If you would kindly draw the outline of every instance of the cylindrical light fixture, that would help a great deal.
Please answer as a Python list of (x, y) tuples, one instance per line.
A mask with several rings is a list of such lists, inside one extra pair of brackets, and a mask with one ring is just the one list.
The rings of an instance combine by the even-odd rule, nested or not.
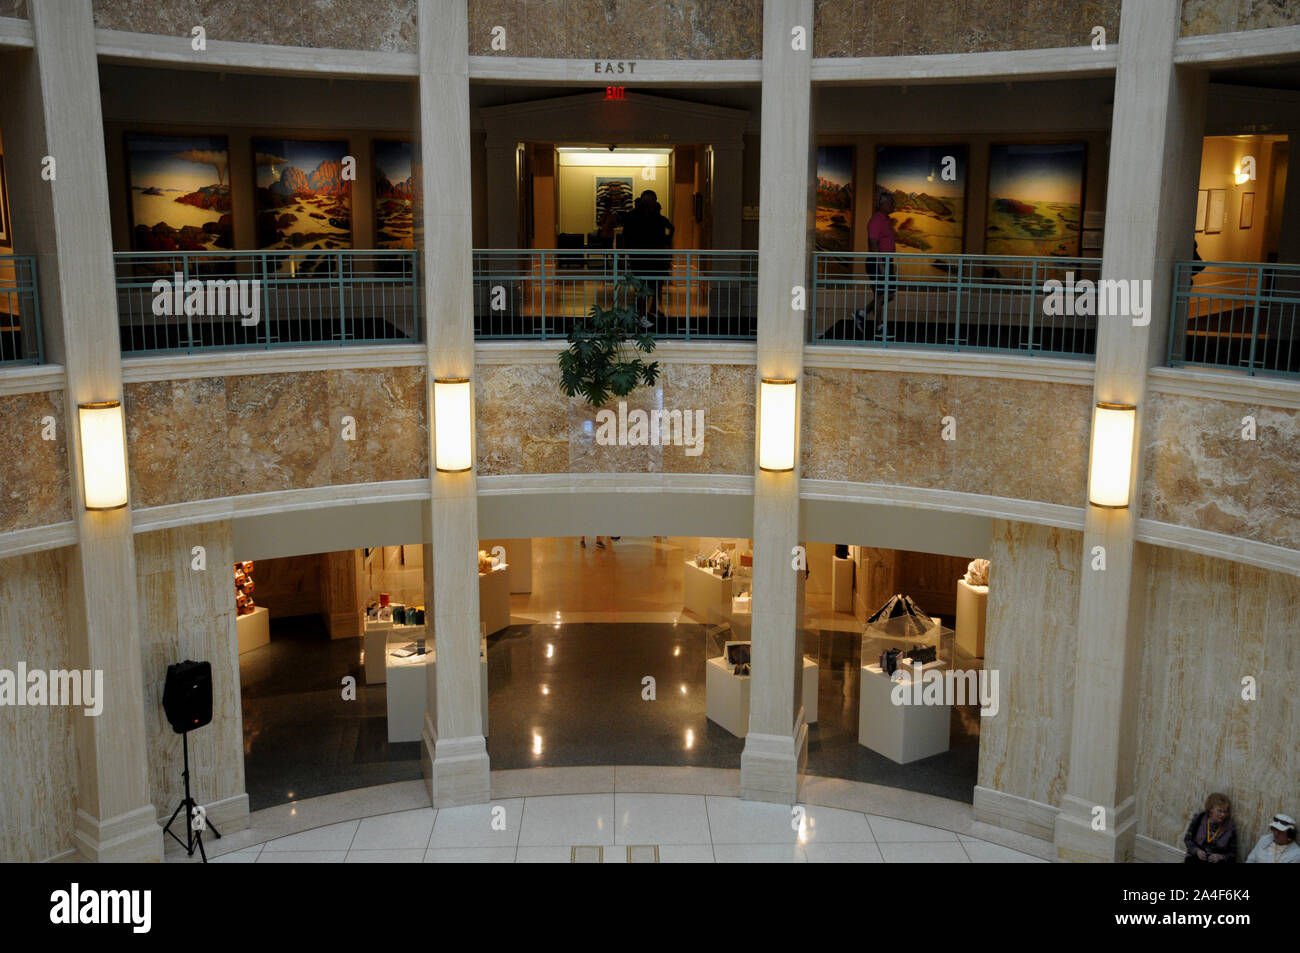
[(1126, 508), (1129, 504), (1133, 459), (1133, 440), (1135, 427), (1136, 407), (1128, 404), (1099, 402), (1095, 406), (1092, 434), (1089, 486), (1089, 502), (1096, 506), (1108, 508)]
[(127, 506), (129, 485), (126, 462), (124, 420), (121, 402), (115, 400), (79, 403), (78, 410), (85, 509), (95, 511), (118, 509)]
[(785, 472), (794, 470), (796, 380), (783, 378), (762, 378), (760, 385), (759, 426), (759, 469), (771, 472)]
[(435, 467), (438, 472), (462, 472), (470, 470), (472, 465), (471, 414), (471, 384), (468, 378), (435, 379), (434, 385), (435, 441)]

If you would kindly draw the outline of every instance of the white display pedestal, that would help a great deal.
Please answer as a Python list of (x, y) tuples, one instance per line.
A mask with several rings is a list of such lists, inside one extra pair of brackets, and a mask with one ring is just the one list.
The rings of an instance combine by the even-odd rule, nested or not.
[(480, 619), (486, 626), (486, 633), (490, 635), (509, 627), (511, 615), (510, 591), (510, 570), (508, 564), (504, 564), (489, 572), (479, 574)]
[[(402, 641), (392, 643), (386, 653), (388, 742), (420, 741), (426, 708), (436, 711), (436, 680), (436, 654), (429, 641), (427, 654), (400, 658), (391, 653), (406, 643)], [(481, 690), (481, 712), (484, 734), (488, 733), (487, 658), (481, 654), (479, 671)]]
[(269, 611), (266, 607), (254, 606), (253, 611), (237, 618), (237, 637), (238, 653), (242, 654), (256, 648), (269, 644)]
[(966, 653), (976, 658), (983, 658), (985, 641), (987, 605), (989, 590), (987, 586), (971, 586), (963, 579), (959, 579), (957, 587), (956, 616), (956, 644)]
[[(737, 676), (731, 672), (723, 655), (706, 660), (706, 717), (739, 738), (747, 735), (750, 694), (750, 676)], [(805, 722), (811, 725), (817, 721), (818, 666), (815, 662), (803, 656), (803, 686)]]
[(366, 621), (363, 638), (365, 684), (383, 684), (386, 680), (386, 653), (390, 643), (396, 642), (402, 644), (419, 639), (426, 639), (426, 625), (396, 626), (391, 622)]
[[(896, 683), (884, 675), (879, 664), (868, 664), (861, 667), (859, 732), (858, 743), (900, 764), (905, 764), (949, 750), (949, 733), (951, 717), (951, 705), (894, 705), (891, 694)], [(910, 665), (901, 666), (902, 682), (909, 693), (913, 691)], [(923, 672), (937, 671), (941, 676), (945, 665), (941, 660), (924, 665)]]
[(733, 598), (731, 606), (730, 621), (733, 637), (730, 641), (751, 641), (752, 623), (752, 599), (741, 600)]
[(852, 559), (846, 558), (833, 557), (832, 578), (832, 611), (853, 613), (853, 591), (854, 563)]
[(693, 560), (685, 560), (684, 565), (683, 592), (683, 608), (702, 619), (711, 620), (727, 615), (731, 612), (732, 589), (732, 578), (723, 578), (716, 575), (709, 569), (696, 566)]

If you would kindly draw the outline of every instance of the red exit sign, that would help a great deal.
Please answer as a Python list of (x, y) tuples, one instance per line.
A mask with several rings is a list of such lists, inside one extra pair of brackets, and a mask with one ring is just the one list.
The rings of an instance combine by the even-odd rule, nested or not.
[(608, 101), (625, 101), (625, 95), (626, 89), (622, 86), (607, 86), (605, 99)]

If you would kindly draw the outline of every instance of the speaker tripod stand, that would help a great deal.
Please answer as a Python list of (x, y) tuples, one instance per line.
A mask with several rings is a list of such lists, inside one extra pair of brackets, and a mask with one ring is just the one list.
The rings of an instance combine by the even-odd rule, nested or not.
[[(206, 820), (206, 815), (193, 799), (190, 791), (188, 761), (188, 731), (182, 733), (184, 766), (183, 773), (185, 796), (174, 812), (164, 829), (164, 833), (169, 835), (186, 849), (187, 855), (192, 857), (196, 846), (204, 864), (208, 863), (204, 849), (202, 839), (204, 829), (210, 830), (216, 839), (221, 839), (221, 834), (213, 824)], [(183, 842), (171, 829), (181, 810), (185, 810), (187, 837)], [(196, 811), (203, 812), (196, 814), (204, 820), (203, 827), (196, 829), (194, 823)]]

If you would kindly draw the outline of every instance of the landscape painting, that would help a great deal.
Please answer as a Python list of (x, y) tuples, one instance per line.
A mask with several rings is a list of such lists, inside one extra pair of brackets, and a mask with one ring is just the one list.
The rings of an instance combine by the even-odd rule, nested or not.
[(816, 223), (815, 240), (817, 251), (851, 252), (853, 248), (853, 225), (854, 193), (853, 184), (854, 150), (852, 146), (818, 147), (817, 156)]
[(634, 210), (634, 179), (627, 177), (613, 177), (597, 176), (595, 182), (595, 225), (598, 229), (607, 210), (613, 210), (621, 221)]
[(413, 217), (415, 182), (412, 165), (412, 147), (409, 141), (375, 140), (374, 145), (375, 191), (375, 244), (377, 248), (413, 248)]
[(348, 142), (269, 139), (252, 139), (255, 173), (255, 210), (258, 247), (262, 249), (321, 249), (350, 248), (352, 244), (352, 181), (343, 179), (343, 160), (348, 154)]
[(1062, 144), (994, 145), (990, 147), (989, 202), (986, 230), (986, 254), (1037, 257), (1056, 256), (1073, 257), (1079, 254), (1084, 181), (1085, 143)]
[(904, 253), (960, 254), (963, 249), (967, 171), (967, 150), (965, 145), (940, 146), (881, 146), (877, 148), (875, 184), (877, 203), (882, 192), (889, 192), (894, 196), (895, 210), (891, 217), (895, 225), (897, 252)]
[(125, 137), (132, 248), (137, 251), (203, 251), (233, 248), (228, 146), (225, 136), (169, 136), (129, 133)]

